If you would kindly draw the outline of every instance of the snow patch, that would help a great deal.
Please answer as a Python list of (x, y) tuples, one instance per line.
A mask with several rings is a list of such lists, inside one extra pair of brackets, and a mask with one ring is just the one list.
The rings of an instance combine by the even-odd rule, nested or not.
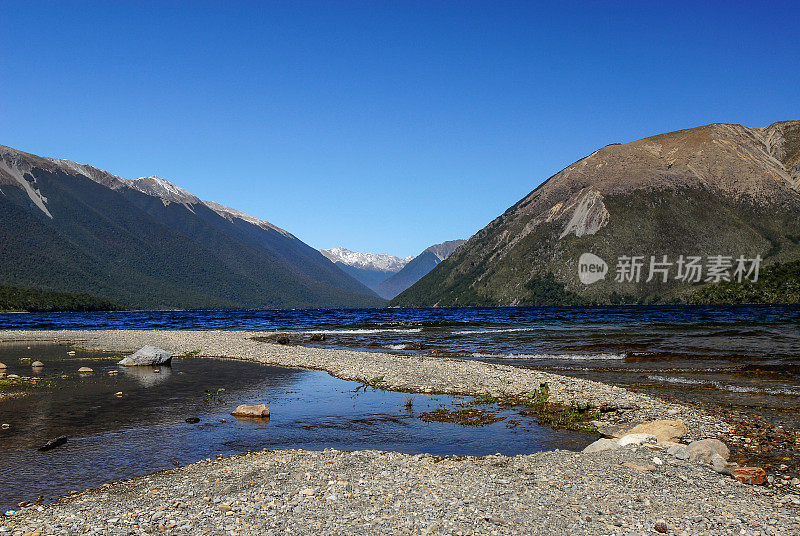
[(166, 205), (173, 202), (180, 204), (192, 204), (199, 203), (200, 199), (187, 191), (168, 181), (157, 176), (153, 175), (148, 177), (141, 177), (129, 182), (127, 186), (144, 194), (160, 198)]
[(325, 249), (320, 251), (323, 255), (333, 262), (338, 262), (350, 266), (363, 269), (368, 269), (395, 273), (400, 271), (408, 262), (414, 258), (413, 255), (404, 259), (394, 256), (386, 254), (361, 253), (338, 247), (340, 248)]
[(273, 230), (289, 238), (295, 238), (292, 234), (264, 220), (255, 217), (238, 210), (230, 208), (218, 203), (210, 201), (201, 201), (204, 205), (224, 218), (230, 221), (237, 219), (247, 222), (267, 230)]

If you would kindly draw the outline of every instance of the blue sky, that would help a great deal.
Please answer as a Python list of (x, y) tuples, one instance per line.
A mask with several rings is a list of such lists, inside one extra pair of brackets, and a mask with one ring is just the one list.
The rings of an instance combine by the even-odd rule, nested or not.
[(800, 16), (800, 3), (674, 2), (285, 2), (0, 2), (0, 143), (33, 153), (89, 163), (129, 179), (157, 173), (205, 199), (215, 200), (271, 221), (317, 248), (342, 246), (361, 251), (411, 255), (434, 243), (472, 235), (552, 174), (603, 145), (713, 122), (731, 122), (760, 127), (784, 119), (800, 119), (800, 47), (794, 27)]

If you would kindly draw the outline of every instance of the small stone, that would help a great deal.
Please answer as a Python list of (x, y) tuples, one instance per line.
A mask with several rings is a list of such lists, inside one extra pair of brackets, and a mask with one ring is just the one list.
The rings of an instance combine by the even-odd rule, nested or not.
[(270, 415), (270, 409), (267, 405), (261, 404), (253, 405), (241, 404), (230, 414), (236, 417), (263, 418), (268, 418)]
[(661, 458), (657, 457), (653, 457), (652, 461), (655, 465), (660, 466), (664, 464), (663, 460)]
[(189, 417), (185, 419), (185, 422), (188, 424), (196, 424), (200, 422), (200, 419), (197, 417)]
[(745, 484), (754, 485), (760, 485), (766, 483), (766, 473), (762, 468), (756, 467), (743, 467), (733, 471), (733, 477), (738, 481)]
[(306, 488), (300, 491), (300, 495), (308, 497), (309, 496), (313, 496), (315, 493), (313, 489), (311, 488)]
[(3, 363), (0, 362), (0, 370), (6, 370), (7, 368), (7, 366)]
[(655, 435), (644, 433), (638, 433), (634, 434), (628, 434), (619, 439), (619, 446), (621, 447), (629, 445), (634, 445), (653, 444), (657, 443), (657, 439)]
[(232, 511), (230, 510), (232, 509), (230, 505), (225, 503), (223, 503), (218, 505), (218, 509), (221, 511), (226, 512)]
[(49, 441), (37, 449), (41, 452), (49, 451), (65, 444), (69, 439), (65, 436), (60, 436)]
[(0, 429), (5, 430), (7, 430), (11, 428), (11, 425), (7, 423), (2, 423), (2, 425), (0, 425)]
[(655, 523), (654, 528), (655, 531), (661, 533), (666, 533), (668, 532), (668, 528), (666, 524), (663, 520), (660, 520)]
[(37, 361), (32, 362), (31, 365), (32, 368), (42, 368), (44, 367), (44, 363), (40, 361), (37, 360)]
[(124, 395), (122, 391), (120, 391), (115, 393), (115, 396), (119, 398), (122, 398)]
[(82, 367), (78, 369), (78, 373), (81, 374), (91, 374), (94, 372), (92, 368), (88, 367)]

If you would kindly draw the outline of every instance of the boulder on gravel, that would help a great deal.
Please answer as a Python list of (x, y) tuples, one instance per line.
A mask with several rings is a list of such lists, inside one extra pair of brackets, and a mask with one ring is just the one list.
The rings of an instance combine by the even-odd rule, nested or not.
[(173, 356), (168, 352), (162, 349), (150, 345), (146, 345), (136, 352), (126, 357), (117, 363), (120, 365), (127, 366), (152, 366), (169, 365)]
[(708, 464), (712, 464), (712, 457), (717, 454), (727, 461), (730, 457), (730, 452), (728, 448), (723, 442), (716, 439), (704, 439), (690, 443), (687, 447), (690, 460)]
[(720, 455), (716, 453), (711, 456), (711, 465), (714, 471), (718, 473), (728, 475), (732, 475), (735, 470), (739, 468), (738, 464), (733, 462), (729, 462)]
[(585, 453), (593, 453), (605, 451), (610, 450), (615, 450), (621, 448), (619, 444), (615, 441), (610, 439), (601, 438), (587, 446), (582, 452)]
[(657, 439), (655, 435), (644, 433), (637, 433), (633, 434), (628, 434), (619, 439), (618, 445), (621, 447), (629, 445), (634, 445), (653, 444), (657, 443)]
[(40, 361), (37, 360), (37, 361), (32, 362), (31, 365), (32, 368), (42, 368), (44, 367), (44, 363)]
[(642, 423), (627, 431), (627, 434), (631, 434), (644, 433), (652, 435), (657, 438), (658, 443), (670, 442), (674, 442), (683, 437), (688, 433), (688, 428), (682, 420), (657, 420)]
[(253, 405), (241, 404), (230, 414), (236, 417), (259, 418), (268, 418), (270, 415), (270, 409), (267, 405), (261, 404)]

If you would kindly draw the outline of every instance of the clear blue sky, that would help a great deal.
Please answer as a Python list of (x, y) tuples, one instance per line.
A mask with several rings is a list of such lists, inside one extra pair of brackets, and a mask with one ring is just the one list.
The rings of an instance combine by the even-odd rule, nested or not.
[(435, 242), (470, 236), (555, 172), (603, 145), (713, 122), (730, 122), (756, 126), (800, 117), (800, 46), (796, 29), (800, 14), (798, 2), (555, 2), (551, 3), (479, 2), (103, 2), (97, 3), (0, 1), (0, 143), (37, 154), (89, 163), (129, 179), (157, 173), (205, 199), (218, 201), (275, 223), (317, 248), (340, 246), (362, 251), (413, 255)]

